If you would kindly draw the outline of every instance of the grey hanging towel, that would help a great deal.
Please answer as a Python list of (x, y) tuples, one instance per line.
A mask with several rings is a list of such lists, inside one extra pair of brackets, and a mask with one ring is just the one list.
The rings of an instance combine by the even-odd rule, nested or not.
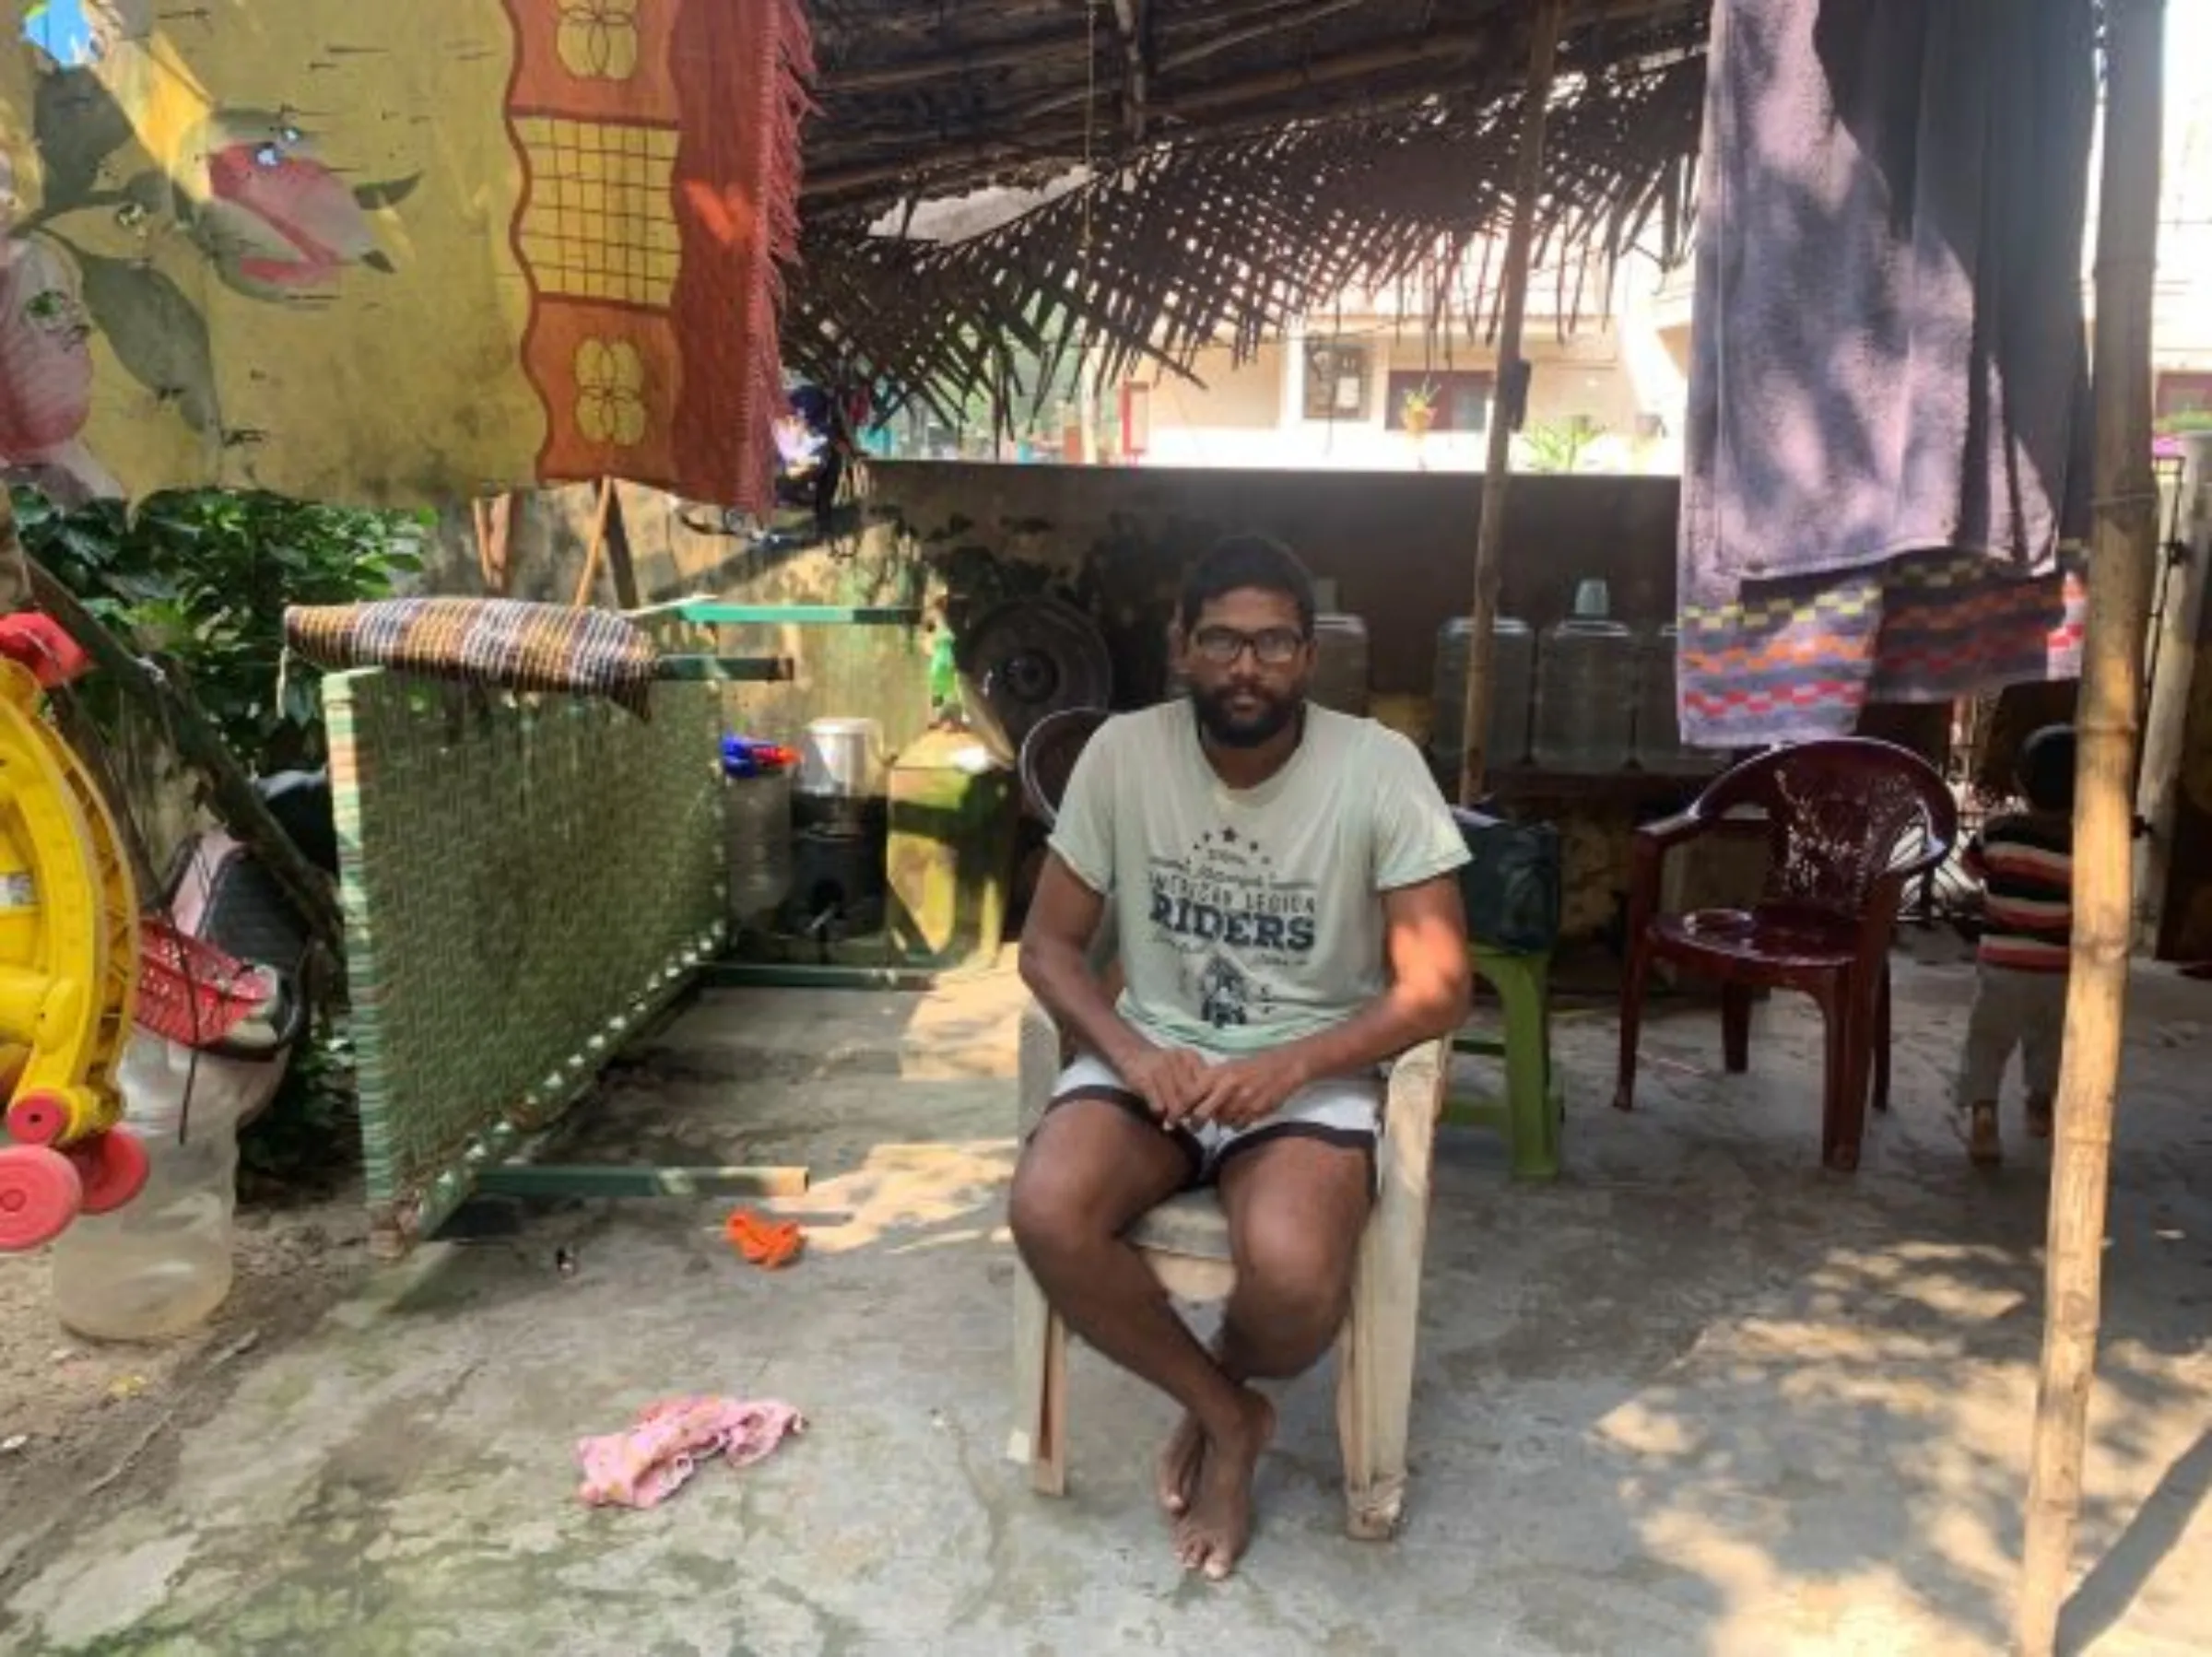
[(2078, 670), (2081, 590), (2071, 554), (2086, 528), (2089, 456), (2081, 248), (2095, 96), (2093, 0), (1716, 0), (1709, 60), (1680, 547), (1682, 715), (1686, 739), (1719, 746), (1795, 739), (1848, 729), (1866, 699), (1934, 700)]

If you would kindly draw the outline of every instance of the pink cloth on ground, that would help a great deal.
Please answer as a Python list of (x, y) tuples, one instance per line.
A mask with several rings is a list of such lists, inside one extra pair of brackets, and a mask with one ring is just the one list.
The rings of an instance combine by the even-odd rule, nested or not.
[(782, 1403), (688, 1395), (651, 1404), (629, 1431), (581, 1440), (577, 1447), (585, 1479), (578, 1494), (585, 1504), (651, 1508), (673, 1494), (691, 1476), (700, 1460), (718, 1453), (738, 1469), (760, 1461), (773, 1451), (786, 1435), (805, 1430), (805, 1419), (795, 1408)]

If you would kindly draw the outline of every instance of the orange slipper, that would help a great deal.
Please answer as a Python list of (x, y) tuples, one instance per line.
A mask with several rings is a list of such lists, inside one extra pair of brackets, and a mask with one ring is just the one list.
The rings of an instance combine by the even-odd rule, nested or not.
[(749, 1263), (767, 1270), (780, 1269), (797, 1257), (804, 1248), (804, 1234), (796, 1221), (766, 1221), (751, 1210), (738, 1208), (726, 1218), (724, 1228), (726, 1240)]

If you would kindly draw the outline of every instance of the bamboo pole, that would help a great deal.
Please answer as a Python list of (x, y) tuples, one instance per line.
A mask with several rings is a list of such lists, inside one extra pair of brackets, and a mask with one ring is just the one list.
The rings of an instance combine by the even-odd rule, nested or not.
[(2130, 954), (2134, 761), (2140, 723), (2141, 668), (2156, 544), (2157, 496), (2151, 466), (2150, 348), (2162, 125), (2162, 0), (2106, 0), (2102, 179), (2100, 186), (2094, 335), (2096, 497), (2077, 739), (2071, 967), (2048, 1216), (2045, 1315), (2016, 1635), (2023, 1657), (2052, 1657), (2070, 1575), (2098, 1334), (2111, 1143)]
[(576, 608), (589, 605), (605, 557), (608, 535), (610, 511), (614, 501), (616, 486), (613, 477), (609, 476), (600, 479), (593, 529), (587, 547), (586, 558), (573, 602)]
[(1564, 0), (1547, 0), (1534, 20), (1515, 175), (1513, 213), (1504, 253), (1502, 307), (1498, 337), (1496, 387), (1474, 564), (1474, 591), (1463, 725), (1464, 756), (1457, 796), (1462, 806), (1473, 806), (1484, 786), (1494, 673), (1494, 632), (1501, 575), (1501, 544), (1512, 434), (1505, 405), (1520, 363), (1527, 286), (1541, 182), (1547, 117)]

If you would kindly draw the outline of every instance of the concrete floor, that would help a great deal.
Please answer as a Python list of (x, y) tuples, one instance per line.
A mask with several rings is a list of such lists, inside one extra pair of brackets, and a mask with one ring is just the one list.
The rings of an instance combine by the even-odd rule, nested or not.
[[(2009, 1616), (2039, 1321), (2044, 1149), (2019, 1137), (1998, 1176), (1968, 1169), (1939, 1104), (1971, 975), (1949, 965), (1900, 968), (1899, 1103), (1854, 1179), (1818, 1171), (1811, 1020), (1786, 1002), (1761, 1010), (1751, 1077), (1718, 1078), (1715, 1020), (1687, 1010), (1650, 1030), (1643, 1111), (1625, 1119), (1606, 1109), (1613, 1025), (1602, 1013), (1564, 1022), (1571, 1169), (1554, 1188), (1510, 1187), (1496, 1146), (1472, 1131), (1444, 1136), (1427, 1282), (1409, 1528), (1388, 1546), (1343, 1540), (1325, 1376), (1288, 1390), (1280, 1445), (1263, 1468), (1264, 1526), (1243, 1576), (1222, 1589), (1183, 1580), (1147, 1501), (1147, 1460), (1167, 1407), (1085, 1354), (1077, 1360), (1070, 1499), (1037, 1500), (1003, 1460), (1009, 1252), (1001, 1228), (1016, 986), (1003, 978), (926, 999), (746, 993), (703, 1002), (618, 1081), (582, 1133), (606, 1156), (809, 1161), (820, 1207), (847, 1215), (782, 1275), (744, 1268), (718, 1238), (719, 1205), (674, 1202), (534, 1212), (516, 1236), (433, 1249), (346, 1300), (306, 1338), (265, 1356), (127, 1499), (100, 1499), (10, 1575), (0, 1635), (7, 1651), (322, 1654), (1100, 1652), (1942, 1653), (2001, 1650)], [(2105, 1348), (2068, 1649), (2130, 1654), (2211, 1650), (2212, 1123), (2197, 1066), (2212, 1063), (2212, 989), (2147, 975), (2136, 1004), (2108, 1264)], [(710, 1469), (653, 1513), (585, 1510), (574, 1498), (573, 1440), (685, 1390), (782, 1397), (806, 1410), (812, 1430), (754, 1470)]]

